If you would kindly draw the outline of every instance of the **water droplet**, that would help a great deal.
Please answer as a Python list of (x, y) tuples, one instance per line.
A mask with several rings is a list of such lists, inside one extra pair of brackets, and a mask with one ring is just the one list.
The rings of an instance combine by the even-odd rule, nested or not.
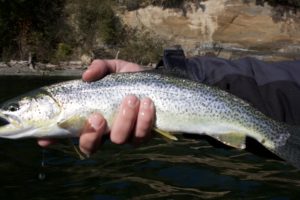
[(41, 181), (45, 180), (46, 176), (45, 173), (39, 173), (38, 175), (38, 179)]
[(44, 167), (45, 165), (45, 163), (43, 159), (41, 162), (41, 167)]
[(45, 180), (46, 176), (45, 172), (44, 174), (45, 160), (45, 149), (42, 149), (42, 159), (40, 165), (40, 172), (38, 174), (38, 179), (41, 181)]

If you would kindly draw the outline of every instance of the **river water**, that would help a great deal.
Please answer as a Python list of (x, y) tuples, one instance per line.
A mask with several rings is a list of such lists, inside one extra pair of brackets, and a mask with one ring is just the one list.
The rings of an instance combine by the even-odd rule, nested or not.
[[(154, 137), (151, 141), (139, 147), (133, 147), (129, 145), (114, 145), (109, 142), (105, 142), (100, 150), (90, 158), (85, 160), (80, 160), (67, 141), (63, 141), (46, 149), (39, 148), (35, 140), (30, 139), (17, 141), (0, 139), (0, 199), (29, 199), (33, 200), (52, 199), (84, 199), (107, 200), (132, 199), (263, 199), (279, 200), (300, 199), (300, 172), (285, 162), (255, 155), (250, 152), (213, 146), (206, 139), (195, 139), (183, 137), (177, 142), (168, 142), (159, 137)], [(62, 78), (40, 78), (0, 77), (0, 101), (40, 86), (60, 81)]]

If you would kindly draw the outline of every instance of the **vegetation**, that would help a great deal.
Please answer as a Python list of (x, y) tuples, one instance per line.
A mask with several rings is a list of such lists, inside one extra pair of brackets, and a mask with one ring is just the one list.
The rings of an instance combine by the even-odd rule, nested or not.
[(99, 0), (94, 0), (84, 1), (78, 0), (72, 3), (73, 9), (74, 10), (68, 11), (75, 16), (75, 23), (77, 27), (78, 33), (77, 33), (80, 37), (79, 43), (84, 42), (87, 49), (94, 46), (93, 45), (98, 37), (101, 39), (100, 43), (111, 45), (117, 44), (122, 38), (123, 29), (122, 24), (120, 20), (116, 15), (112, 7), (114, 5), (111, 1)]
[[(0, 60), (7, 60), (14, 59), (21, 60), (28, 59), (29, 54), (33, 56), (39, 61), (44, 62), (56, 62), (79, 58), (83, 54), (90, 54), (94, 53), (96, 57), (115, 57), (118, 51), (118, 57), (145, 64), (157, 61), (161, 54), (163, 48), (167, 42), (162, 40), (157, 37), (146, 32), (142, 32), (126, 27), (116, 13), (117, 9), (125, 5), (128, 10), (134, 10), (149, 5), (160, 6), (164, 8), (183, 8), (186, 1), (180, 0), (141, 0), (137, 1), (129, 0), (91, 0), (87, 1), (75, 0), (0, 0)], [(300, 0), (256, 0), (258, 4), (268, 3), (275, 6), (280, 5), (300, 7)], [(199, 3), (207, 0), (190, 0), (188, 1)]]
[(269, 4), (273, 6), (282, 5), (295, 7), (297, 7), (295, 8), (300, 7), (300, 1), (298, 0), (264, 0), (264, 1), (269, 3)]
[[(125, 0), (123, 1), (126, 6), (128, 10), (135, 10), (139, 8), (149, 6), (149, 5), (158, 6), (165, 8), (178, 8), (183, 9), (184, 7), (184, 3), (188, 2), (192, 2), (198, 4), (199, 4), (208, 0), (160, 0), (137, 0), (139, 1), (133, 0)], [(263, 5), (264, 2), (266, 2), (273, 6), (283, 5), (286, 6), (297, 7), (295, 8), (300, 7), (300, 1), (298, 0), (256, 0), (256, 4)], [(245, 2), (254, 2), (251, 0), (242, 0)]]
[(60, 39), (61, 41), (60, 34), (62, 32), (57, 31), (57, 25), (62, 22), (62, 10), (64, 6), (64, 0), (2, 0), (0, 3), (0, 52), (2, 59), (8, 59), (12, 58), (19, 59), (23, 59), (27, 57), (29, 51), (38, 54), (42, 54), (44, 59), (53, 53), (50, 50), (54, 48)]
[(142, 64), (142, 65), (146, 65), (150, 63), (157, 63), (157, 62), (161, 57), (163, 51), (163, 47), (167, 45), (167, 41), (161, 39), (157, 36), (152, 35), (148, 32), (139, 32), (139, 31), (131, 29), (127, 31), (128, 36), (127, 37), (128, 39), (120, 49), (119, 58)]
[(141, 0), (137, 1), (131, 0), (125, 0), (123, 4), (125, 4), (128, 10), (135, 10), (139, 8), (144, 7), (151, 5), (156, 6), (163, 7), (164, 9), (169, 8), (178, 8), (182, 9), (184, 5), (185, 2), (199, 2), (199, 3), (204, 0), (185, 0), (187, 1), (181, 0)]
[(101, 0), (91, 0), (87, 1), (75, 0), (0, 0), (0, 60), (21, 59), (21, 60), (28, 59), (29, 54), (33, 56), (39, 61), (46, 62), (56, 62), (79, 58), (83, 54), (90, 54), (97, 51), (98, 49), (105, 48), (108, 53), (112, 57), (116, 56), (116, 52), (120, 52), (119, 57), (145, 63), (154, 62), (162, 52), (162, 43), (160, 44), (157, 39), (155, 40), (147, 33), (141, 33), (124, 26), (116, 14), (117, 1)]

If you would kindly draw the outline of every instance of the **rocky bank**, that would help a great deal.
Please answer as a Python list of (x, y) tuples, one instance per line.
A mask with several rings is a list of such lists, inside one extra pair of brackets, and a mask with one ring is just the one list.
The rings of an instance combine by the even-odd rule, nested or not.
[(300, 12), (296, 8), (280, 6), (273, 7), (266, 3), (258, 3), (258, 1), (232, 0), (208, 0), (206, 1), (196, 1), (193, 3), (186, 3), (182, 9), (166, 9), (159, 7), (149, 6), (132, 11), (128, 11), (121, 15), (124, 22), (130, 26), (149, 31), (175, 44), (180, 44), (186, 51), (187, 55), (196, 55), (205, 53), (211, 51), (219, 56), (227, 58), (232, 58), (243, 55), (255, 56), (265, 60), (299, 59), (300, 49)]
[[(291, 60), (300, 59), (300, 10), (294, 7), (284, 6), (281, 5), (273, 6), (264, 1), (234, 0), (201, 0), (184, 2), (181, 7), (173, 8), (165, 8), (161, 6), (148, 6), (142, 7), (132, 10), (125, 9), (120, 6), (115, 9), (124, 24), (132, 28), (148, 32), (168, 42), (165, 47), (173, 45), (181, 45), (187, 56), (204, 55), (211, 55), (231, 59), (247, 56), (252, 56), (265, 61)], [(92, 58), (92, 55), (83, 55), (79, 61), (61, 63), (56, 65), (37, 63), (33, 66), (30, 61), (12, 61), (4, 63), (0, 63), (0, 75), (52, 75), (75, 76), (79, 77)]]

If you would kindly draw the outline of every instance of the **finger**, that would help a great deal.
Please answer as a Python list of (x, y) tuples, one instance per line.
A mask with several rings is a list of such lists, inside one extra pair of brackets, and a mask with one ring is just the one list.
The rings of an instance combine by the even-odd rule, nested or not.
[(151, 131), (153, 125), (155, 112), (153, 103), (150, 98), (146, 98), (141, 100), (135, 129), (135, 134), (133, 140), (133, 141), (135, 144), (139, 144), (150, 137)]
[(113, 125), (111, 129), (110, 138), (113, 143), (120, 144), (124, 144), (128, 139), (134, 128), (134, 127), (137, 117), (139, 105), (139, 101), (138, 98), (132, 95), (128, 95), (130, 96), (125, 97), (120, 106), (119, 112), (116, 117), (114, 121)]
[(89, 155), (93, 153), (97, 150), (101, 143), (101, 139), (103, 135), (107, 132), (107, 125), (106, 121), (101, 114), (92, 114), (89, 118), (87, 123), (82, 133), (81, 133), (79, 141), (80, 145), (80, 150), (87, 155)]
[(108, 66), (113, 63), (108, 63), (104, 60), (94, 60), (86, 71), (83, 73), (82, 78), (84, 81), (88, 81), (89, 82), (97, 80), (105, 76), (111, 69), (109, 69), (114, 67), (112, 66)]
[(129, 62), (122, 60), (112, 59), (114, 60), (94, 60), (86, 71), (83, 73), (82, 78), (84, 81), (88, 81), (89, 82), (97, 80), (103, 77), (107, 74), (109, 73), (124, 72), (131, 72), (140, 71), (142, 70), (141, 66), (135, 63)]
[(47, 147), (51, 145), (56, 143), (56, 141), (51, 139), (38, 139), (38, 141), (37, 141), (39, 146), (43, 147)]
[(133, 72), (140, 71), (142, 70), (141, 66), (135, 63), (130, 62), (122, 60), (107, 60), (105, 61), (109, 64), (111, 72)]

